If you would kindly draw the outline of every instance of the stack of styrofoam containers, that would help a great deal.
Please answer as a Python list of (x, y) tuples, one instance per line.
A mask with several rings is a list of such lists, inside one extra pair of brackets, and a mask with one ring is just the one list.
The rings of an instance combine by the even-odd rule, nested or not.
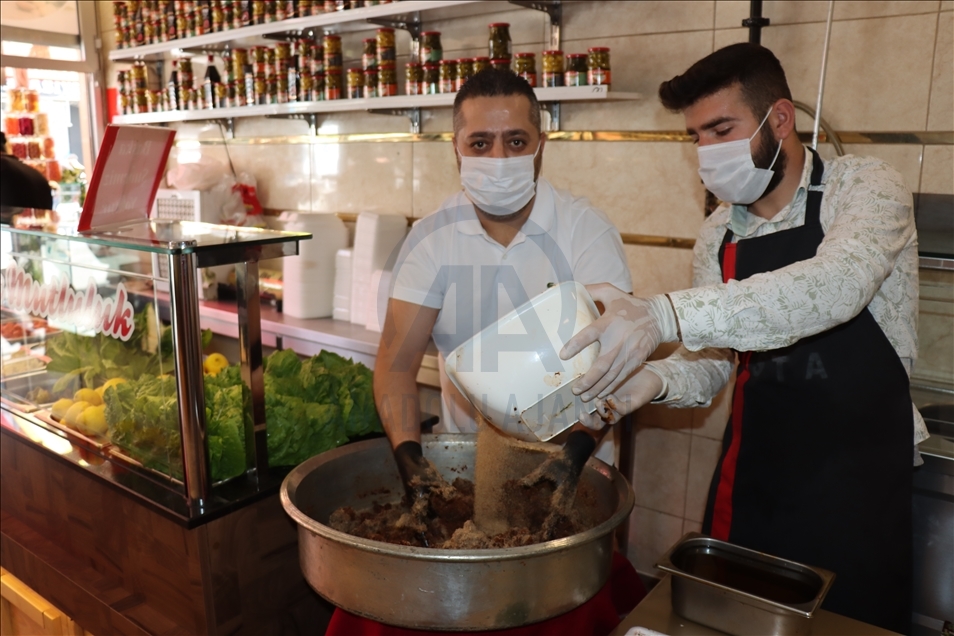
[(335, 275), (333, 309), (332, 317), (336, 320), (350, 321), (351, 307), (352, 261), (352, 249), (339, 249), (336, 255), (335, 262)]
[(367, 290), (367, 317), (366, 328), (371, 331), (382, 333), (389, 298), (391, 271), (375, 270), (372, 276), (372, 284)]
[(299, 255), (283, 258), (283, 311), (286, 315), (297, 318), (322, 318), (332, 316), (336, 270), (336, 255), (339, 249), (347, 247), (348, 231), (343, 222), (334, 214), (284, 212), (280, 218), (284, 230), (294, 232), (309, 232), (314, 238), (299, 242)]
[(407, 219), (402, 215), (382, 215), (370, 213), (360, 213), (356, 223), (354, 246), (352, 252), (351, 321), (366, 327), (368, 320), (369, 300), (368, 288), (372, 285), (372, 275), (377, 270), (383, 270), (392, 265), (388, 259), (396, 259), (397, 253), (407, 233)]

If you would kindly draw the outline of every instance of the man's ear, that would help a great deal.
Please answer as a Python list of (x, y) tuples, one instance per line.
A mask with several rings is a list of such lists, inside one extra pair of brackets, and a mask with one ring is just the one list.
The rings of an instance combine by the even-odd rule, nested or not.
[(774, 106), (770, 119), (776, 139), (783, 140), (795, 132), (795, 119), (796, 113), (794, 105), (790, 100), (784, 98), (777, 101)]

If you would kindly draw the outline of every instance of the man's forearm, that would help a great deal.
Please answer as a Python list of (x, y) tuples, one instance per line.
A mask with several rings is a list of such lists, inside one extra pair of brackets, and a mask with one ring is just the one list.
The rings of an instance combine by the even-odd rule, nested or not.
[(384, 428), (393, 448), (406, 441), (421, 442), (419, 394), (415, 376), (409, 373), (383, 373), (375, 378), (374, 390), (376, 406)]

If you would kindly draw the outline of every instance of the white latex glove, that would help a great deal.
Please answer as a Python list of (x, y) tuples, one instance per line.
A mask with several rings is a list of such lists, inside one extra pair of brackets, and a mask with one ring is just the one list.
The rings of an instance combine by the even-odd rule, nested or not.
[(596, 397), (604, 398), (618, 387), (653, 353), (660, 343), (678, 340), (678, 325), (669, 299), (663, 294), (646, 299), (636, 298), (609, 284), (599, 284), (585, 287), (595, 301), (602, 303), (605, 309), (603, 315), (570, 339), (560, 352), (560, 357), (565, 360), (571, 358), (595, 341), (600, 342), (600, 353), (591, 368), (573, 384), (573, 393), (581, 396), (584, 401), (589, 401)]
[(635, 411), (660, 396), (665, 388), (665, 383), (659, 375), (649, 368), (644, 366), (638, 370), (613, 392), (603, 398), (597, 398), (595, 402), (596, 409), (593, 413), (581, 412), (580, 422), (589, 429), (599, 430), (608, 425), (614, 425), (626, 415)]

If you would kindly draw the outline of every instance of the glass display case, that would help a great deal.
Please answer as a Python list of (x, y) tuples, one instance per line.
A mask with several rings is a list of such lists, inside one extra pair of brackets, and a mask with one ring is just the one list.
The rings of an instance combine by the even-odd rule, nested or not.
[[(2, 314), (0, 389), (3, 424), (131, 490), (136, 490), (189, 516), (224, 502), (213, 490), (239, 478), (247, 485), (268, 474), (258, 292), (258, 260), (298, 254), (298, 242), (312, 235), (178, 221), (144, 220), (105, 230), (81, 233), (52, 232), (41, 228), (0, 226), (0, 310)], [(203, 364), (203, 336), (199, 324), (196, 268), (235, 263), (238, 284), (240, 373), (215, 373)]]

